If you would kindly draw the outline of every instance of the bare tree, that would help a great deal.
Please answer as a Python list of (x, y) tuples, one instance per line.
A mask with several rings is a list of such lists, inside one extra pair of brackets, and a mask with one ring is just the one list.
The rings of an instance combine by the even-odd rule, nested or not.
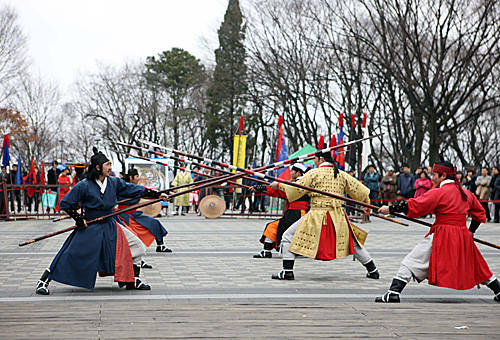
[(26, 38), (17, 22), (17, 14), (13, 8), (4, 5), (0, 10), (0, 103), (2, 103), (10, 96), (14, 93), (14, 86), (13, 81), (25, 72), (28, 64), (26, 54)]
[(39, 77), (30, 77), (25, 75), (22, 79), (16, 86), (16, 91), (13, 96), (9, 99), (9, 106), (18, 109), (28, 124), (27, 134), (20, 134), (13, 142), (16, 148), (23, 159), (29, 159), (32, 155), (37, 161), (41, 161), (51, 154), (57, 143), (57, 130), (55, 129), (58, 112), (59, 94), (58, 89), (55, 85), (45, 82)]
[(403, 91), (412, 113), (413, 134), (409, 143), (410, 148), (409, 159), (413, 166), (422, 164), (424, 140), (429, 151), (429, 162), (437, 161), (442, 143), (448, 135), (458, 133), (470, 122), (485, 113), (498, 108), (500, 95), (498, 91), (482, 90), (490, 87), (495, 83), (493, 71), (500, 62), (500, 28), (499, 3), (495, 1), (467, 1), (463, 0), (449, 1), (434, 1), (412, 0), (400, 1), (356, 0), (351, 7), (346, 5), (345, 33), (362, 42), (371, 63), (388, 85), (397, 86)]

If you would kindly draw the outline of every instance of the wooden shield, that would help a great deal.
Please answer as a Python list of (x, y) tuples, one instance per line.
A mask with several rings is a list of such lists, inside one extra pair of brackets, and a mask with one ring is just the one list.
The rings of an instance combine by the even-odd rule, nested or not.
[[(144, 215), (146, 215), (154, 218), (158, 216), (161, 212), (162, 206), (161, 207), (161, 202), (158, 202), (144, 207), (138, 208), (137, 211), (142, 211)], [(150, 201), (152, 201), (147, 199), (141, 198), (139, 204)]]
[(224, 213), (225, 209), (225, 201), (221, 197), (214, 195), (205, 196), (200, 202), (199, 207), (200, 213), (207, 218), (218, 218)]

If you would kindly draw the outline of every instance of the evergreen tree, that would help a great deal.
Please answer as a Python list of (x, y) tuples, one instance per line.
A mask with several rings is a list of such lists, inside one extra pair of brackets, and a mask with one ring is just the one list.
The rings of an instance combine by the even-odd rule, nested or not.
[(218, 31), (219, 47), (215, 51), (216, 66), (213, 75), (213, 80), (207, 91), (208, 98), (207, 129), (206, 137), (210, 140), (213, 146), (222, 147), (224, 151), (232, 150), (233, 136), (237, 133), (239, 118), (244, 108), (247, 89), (247, 68), (245, 64), (246, 54), (244, 43), (245, 35), (245, 27), (238, 0), (230, 0), (223, 21)]
[(180, 136), (179, 129), (184, 117), (189, 110), (186, 110), (184, 106), (186, 99), (190, 91), (201, 83), (205, 77), (205, 69), (198, 59), (185, 50), (178, 48), (174, 48), (169, 51), (165, 51), (159, 54), (158, 57), (153, 56), (147, 57), (146, 68), (147, 68), (146, 77), (148, 83), (154, 86), (156, 90), (162, 91), (166, 94), (170, 109), (166, 117), (167, 126), (173, 129), (173, 147), (177, 149)]

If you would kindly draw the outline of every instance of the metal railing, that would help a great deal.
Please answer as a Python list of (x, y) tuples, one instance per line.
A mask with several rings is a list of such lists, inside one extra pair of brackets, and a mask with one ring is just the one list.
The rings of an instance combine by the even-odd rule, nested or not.
[[(0, 219), (8, 220), (26, 218), (49, 218), (53, 216), (63, 215), (66, 213), (55, 210), (61, 198), (59, 194), (61, 187), (72, 187), (72, 185), (24, 184), (9, 184), (4, 181), (0, 183)], [(32, 195), (29, 194), (32, 189)]]

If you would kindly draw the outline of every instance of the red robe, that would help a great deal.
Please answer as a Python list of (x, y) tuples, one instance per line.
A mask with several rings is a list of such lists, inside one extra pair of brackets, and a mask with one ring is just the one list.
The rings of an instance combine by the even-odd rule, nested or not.
[(470, 191), (463, 189), (467, 196), (467, 201), (463, 200), (459, 190), (454, 183), (448, 183), (439, 188), (432, 189), (419, 197), (408, 200), (408, 216), (415, 218), (431, 213), (436, 215), (436, 219), (429, 233), (434, 233), (429, 268), (428, 282), (432, 285), (462, 290), (470, 289), (493, 276), (484, 259), (476, 246), (466, 225), (467, 213), (475, 220), (482, 223), (486, 221), (485, 211), (475, 196)]

